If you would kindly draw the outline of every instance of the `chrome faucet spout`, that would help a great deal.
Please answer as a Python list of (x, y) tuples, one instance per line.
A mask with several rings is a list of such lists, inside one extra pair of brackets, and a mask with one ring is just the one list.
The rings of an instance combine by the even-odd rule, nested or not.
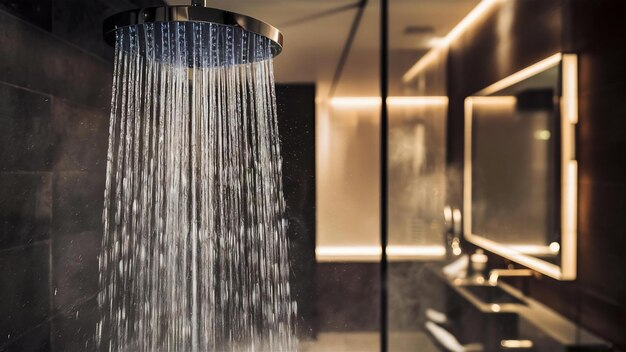
[(493, 285), (497, 285), (499, 277), (514, 277), (512, 276), (521, 277), (528, 277), (533, 275), (533, 271), (529, 269), (494, 269), (490, 271), (489, 280), (489, 284)]

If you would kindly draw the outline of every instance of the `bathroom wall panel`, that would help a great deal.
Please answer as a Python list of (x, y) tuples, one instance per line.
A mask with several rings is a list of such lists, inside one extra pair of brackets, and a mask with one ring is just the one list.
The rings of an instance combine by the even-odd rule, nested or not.
[(624, 304), (623, 298), (616, 301), (612, 300), (608, 300), (604, 297), (599, 297), (594, 293), (592, 294), (581, 293), (580, 306), (580, 325), (589, 327), (612, 342), (615, 347), (614, 352), (624, 351), (626, 346), (626, 336), (625, 332), (626, 326), (626, 308)]
[[(428, 293), (435, 291), (440, 284), (440, 280), (432, 281), (425, 277), (425, 269), (430, 263), (423, 261), (394, 261), (388, 263), (388, 314), (389, 318), (388, 323), (388, 328), (390, 335), (397, 333), (414, 333), (422, 331), (425, 321), (423, 313), (426, 308), (435, 308), (432, 298)], [(389, 348), (392, 352), (396, 349)], [(395, 340), (392, 336), (391, 341)]]
[(49, 239), (53, 211), (52, 200), (52, 173), (48, 172), (0, 172), (0, 193), (3, 197), (0, 201), (0, 250), (35, 243)]
[(0, 58), (0, 72), (4, 72), (0, 79), (7, 83), (39, 92), (65, 98), (84, 105), (96, 107), (107, 108), (110, 104), (110, 89), (112, 77), (112, 64), (89, 53), (52, 35), (44, 30), (0, 10)]
[(10, 170), (15, 171), (51, 171), (52, 163), (53, 139), (51, 117), (51, 97), (45, 94), (41, 94), (9, 85), (0, 83), (0, 132), (0, 171)]
[[(113, 64), (102, 57), (111, 57), (112, 48), (105, 47), (101, 38), (101, 17), (108, 13), (139, 6), (148, 1), (100, 0), (69, 3), (64, 0), (0, 1), (0, 121), (3, 127), (0, 131), (0, 268), (2, 280), (0, 287), (0, 305), (3, 316), (0, 327), (0, 351), (73, 351), (94, 350), (88, 339), (95, 330), (95, 317), (85, 313), (94, 309), (98, 274), (97, 255), (100, 242), (112, 70)], [(49, 17), (42, 23), (32, 5)], [(62, 7), (74, 6), (69, 13), (63, 12)], [(53, 3), (55, 7), (54, 17), (51, 12)], [(50, 328), (54, 330), (51, 343)], [(86, 300), (93, 305), (89, 309)]]
[(106, 109), (92, 107), (57, 98), (52, 103), (53, 126), (55, 139), (54, 168), (54, 195), (55, 215), (53, 220), (52, 267), (51, 285), (53, 314), (52, 329), (52, 346), (55, 351), (78, 350), (80, 346), (92, 347), (95, 326), (95, 299), (93, 299), (91, 311), (83, 307), (85, 299), (92, 299), (98, 290), (98, 256), (102, 235), (101, 222), (108, 141), (108, 125), (109, 117)]
[(580, 161), (579, 165), (581, 178), (579, 188), (581, 198), (579, 204), (579, 287), (584, 293), (581, 300), (581, 317), (584, 323), (613, 341), (622, 349), (626, 349), (626, 301), (626, 277), (623, 269), (626, 265), (625, 247), (626, 241), (621, 233), (626, 205), (626, 164), (622, 162), (626, 145), (626, 127), (624, 98), (626, 94), (626, 68), (623, 63), (624, 51), (620, 43), (626, 35), (626, 23), (623, 19), (626, 3), (603, 0), (592, 1), (572, 0), (569, 12), (571, 36), (567, 41), (572, 50), (580, 53), (579, 102), (579, 139), (577, 147)]
[[(626, 82), (622, 82), (605, 87), (601, 90), (589, 91), (579, 94), (579, 113), (581, 117), (588, 117), (580, 125), (578, 129), (579, 135), (577, 148), (580, 167), (580, 182), (604, 183), (618, 185), (625, 185), (626, 173), (626, 153), (615, 152), (626, 150), (626, 125), (621, 117), (626, 116), (626, 107), (624, 103), (624, 92), (626, 92)], [(626, 78), (626, 71), (622, 76)]]
[(591, 142), (587, 142), (579, 141), (578, 148), (578, 159), (580, 168), (579, 175), (579, 179), (581, 183), (599, 182), (607, 184), (620, 185), (626, 176), (626, 153), (620, 154), (613, 153), (616, 150), (626, 150), (626, 140), (613, 142), (607, 141), (611, 138), (609, 135), (605, 141)]
[[(561, 282), (544, 277), (531, 281), (528, 286), (528, 292), (531, 296), (538, 297), (550, 297), (557, 290), (559, 294), (558, 299), (546, 300), (541, 300), (547, 305), (569, 319), (575, 322), (580, 322), (581, 318), (581, 311), (580, 307), (581, 301), (581, 293), (572, 282)], [(523, 279), (519, 279), (516, 283), (518, 287), (524, 287)], [(509, 281), (514, 279), (508, 279)]]
[[(622, 220), (620, 217), (616, 218), (616, 213), (604, 212), (596, 208), (599, 202), (605, 201), (609, 201), (611, 206), (615, 207), (620, 210), (624, 210), (624, 202), (620, 200), (618, 201), (612, 200), (612, 193), (616, 191), (618, 195), (623, 195), (625, 191), (622, 186), (614, 184), (593, 183), (582, 179), (579, 185), (578, 194), (580, 204), (579, 209), (578, 229), (579, 233), (590, 233), (596, 231), (606, 232), (611, 230), (614, 225), (616, 220)], [(592, 240), (593, 238), (588, 238), (582, 237), (581, 240)]]
[(54, 309), (53, 314), (62, 313), (77, 303), (95, 295), (98, 291), (98, 280), (99, 276), (98, 265), (98, 257), (102, 235), (100, 229), (96, 229), (77, 233), (56, 233), (52, 245), (52, 273), (51, 281), (53, 305)]
[[(579, 138), (577, 147), (579, 158), (579, 202), (578, 279), (573, 283), (580, 296), (579, 307), (579, 316), (582, 324), (613, 342), (621, 349), (626, 349), (625, 319), (626, 315), (626, 282), (623, 269), (626, 265), (624, 250), (626, 243), (621, 233), (626, 205), (626, 164), (621, 162), (626, 146), (626, 126), (624, 100), (626, 93), (626, 70), (623, 64), (623, 52), (616, 43), (620, 42), (626, 33), (626, 23), (621, 15), (626, 11), (626, 3), (601, 0), (595, 1), (571, 0), (568, 15), (568, 30), (572, 31), (566, 43), (570, 50), (579, 53)], [(550, 303), (559, 300), (560, 287), (557, 283), (557, 288), (538, 297)]]
[[(612, 42), (607, 44), (604, 39), (599, 39), (599, 42), (589, 43), (576, 43), (572, 44), (571, 52), (585, 52), (585, 55), (579, 57), (579, 92), (581, 95), (588, 94), (595, 94), (599, 95), (608, 94), (615, 90), (619, 91), (624, 89), (620, 87), (624, 82), (619, 78), (626, 75), (626, 65), (623, 65), (624, 53), (623, 48)], [(610, 36), (626, 36), (626, 33), (622, 34), (618, 33), (611, 33)]]
[[(582, 146), (596, 147), (611, 144), (615, 145), (621, 143), (626, 143), (625, 139), (626, 135), (626, 127), (621, 120), (613, 118), (616, 116), (624, 116), (626, 113), (626, 106), (622, 105), (623, 99), (623, 92), (626, 91), (626, 82), (622, 81), (606, 87), (602, 87), (602, 90), (595, 90), (585, 89), (581, 85), (581, 91), (579, 95), (579, 116), (586, 116), (593, 115), (593, 119), (579, 126), (579, 134), (578, 143)], [(584, 62), (584, 57), (580, 60)], [(623, 76), (626, 77), (626, 71)]]
[(107, 59), (112, 60), (113, 54), (108, 45), (102, 39), (102, 27), (94, 25), (96, 23), (102, 23), (105, 18), (119, 11), (128, 10), (135, 7), (131, 3), (119, 9), (111, 8), (105, 1), (99, 0), (92, 1), (76, 0), (53, 0), (52, 7), (52, 33), (97, 55)]
[(582, 0), (569, 0), (570, 5), (568, 9), (567, 19), (569, 23), (569, 29), (566, 35), (566, 43), (568, 51), (583, 53), (579, 58), (579, 89), (581, 94), (593, 93), (600, 94), (618, 95), (625, 90), (618, 85), (623, 85), (626, 74), (626, 65), (624, 65), (624, 50), (620, 40), (626, 37), (626, 26), (624, 22), (624, 12), (626, 5), (623, 1), (605, 0), (586, 1)]
[(104, 197), (104, 189), (105, 175), (101, 173), (73, 172), (55, 172), (53, 198), (54, 207), (53, 230), (57, 233), (73, 233), (96, 229), (100, 229)]
[[(45, 321), (49, 314), (50, 299), (48, 287), (49, 283), (49, 240), (31, 245), (0, 251), (0, 276), (2, 280), (2, 285), (0, 289), (0, 310), (2, 314), (0, 321), (0, 351), (10, 350), (31, 351), (39, 351), (39, 349), (19, 349), (24, 343), (42, 345), (47, 345), (47, 338), (42, 338), (42, 334), (48, 334), (40, 329), (48, 327)], [(29, 340), (10, 348), (9, 345), (20, 340)]]
[[(315, 276), (320, 333), (337, 332), (379, 332), (380, 322), (380, 263), (374, 262), (319, 262)], [(389, 263), (389, 309), (391, 333), (419, 335), (416, 331), (423, 326), (424, 318), (421, 313), (425, 307), (436, 308), (440, 297), (439, 281), (426, 276), (429, 272), (426, 268), (429, 264), (425, 262), (394, 262)], [(392, 343), (399, 341), (392, 338)]]
[(51, 9), (53, 0), (0, 0), (0, 9), (4, 10), (13, 14), (46, 30), (50, 30), (52, 26), (52, 18)]
[(106, 163), (108, 144), (109, 112), (105, 109), (96, 108), (80, 105), (61, 99), (54, 99), (52, 106), (52, 115), (55, 147), (53, 161), (54, 171), (88, 171), (104, 174), (106, 170)]
[(580, 202), (579, 219), (578, 282), (584, 285), (584, 289), (589, 289), (615, 302), (620, 302), (626, 310), (624, 299), (626, 295), (626, 275), (624, 253), (622, 249), (626, 247), (626, 236), (620, 234), (626, 212), (626, 185), (608, 184), (599, 182), (579, 183), (579, 192)]
[[(448, 134), (449, 142), (449, 181), (454, 184), (448, 197), (451, 202), (461, 206), (461, 179), (459, 175), (463, 165), (463, 99), (470, 94), (558, 51), (575, 52), (579, 54), (579, 138), (577, 147), (579, 162), (579, 204), (578, 279), (573, 282), (559, 282), (545, 277), (529, 283), (530, 295), (622, 348), (626, 348), (624, 329), (626, 286), (623, 269), (626, 265), (624, 253), (625, 244), (621, 233), (626, 195), (626, 170), (623, 152), (626, 147), (626, 125), (624, 105), (626, 70), (623, 64), (623, 51), (619, 45), (626, 33), (626, 25), (622, 15), (626, 9), (626, 3), (606, 0), (591, 1), (579, 0), (507, 0), (453, 44), (449, 59), (449, 77), (450, 105)], [(503, 265), (503, 261), (492, 255), (492, 266)]]
[(380, 263), (318, 263), (315, 279), (319, 311), (319, 322), (320, 332), (378, 332), (380, 325)]
[(101, 26), (93, 24), (100, 24), (104, 18), (117, 12), (140, 7), (153, 6), (162, 6), (165, 1), (159, 0), (92, 0), (88, 1), (82, 0), (0, 0), (0, 9), (1, 9), (56, 35), (97, 55), (108, 59), (112, 58), (112, 53), (101, 39)]

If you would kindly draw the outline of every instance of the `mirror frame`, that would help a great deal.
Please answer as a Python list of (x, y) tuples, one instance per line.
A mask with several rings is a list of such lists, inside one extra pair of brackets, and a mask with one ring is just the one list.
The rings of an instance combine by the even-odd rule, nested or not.
[[(522, 265), (558, 280), (574, 280), (576, 276), (577, 230), (578, 166), (575, 153), (576, 127), (578, 120), (578, 62), (576, 54), (557, 53), (491, 85), (465, 99), (464, 186), (463, 195), (464, 219), (463, 228), (465, 237), (469, 242)], [(472, 232), (472, 103), (473, 99), (492, 94), (559, 65), (561, 66), (561, 86), (560, 109), (561, 147), (560, 167), (561, 179), (560, 185), (561, 189), (560, 206), (561, 241), (560, 246), (561, 261), (559, 265), (520, 252), (505, 245), (486, 238)]]

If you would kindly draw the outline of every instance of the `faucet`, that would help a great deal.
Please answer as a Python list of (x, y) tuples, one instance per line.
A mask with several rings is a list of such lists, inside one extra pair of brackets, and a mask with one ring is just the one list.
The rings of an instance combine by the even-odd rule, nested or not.
[(497, 285), (499, 277), (503, 276), (506, 277), (529, 277), (533, 275), (533, 271), (529, 269), (493, 269), (490, 272), (488, 283), (494, 286)]

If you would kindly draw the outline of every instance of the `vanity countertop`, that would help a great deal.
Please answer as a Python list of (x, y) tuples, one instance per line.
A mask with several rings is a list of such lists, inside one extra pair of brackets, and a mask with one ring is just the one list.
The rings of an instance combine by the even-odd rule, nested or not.
[[(449, 278), (438, 268), (433, 268), (434, 273), (447, 284), (450, 288), (483, 314), (514, 314), (518, 316), (520, 326), (529, 326), (547, 336), (562, 346), (595, 351), (610, 351), (610, 344), (602, 339), (569, 320), (543, 304), (525, 295), (521, 291), (506, 283), (501, 281), (496, 285), (492, 285), (481, 279)], [(492, 287), (503, 291), (514, 298), (502, 303), (492, 303), (484, 302), (470, 291), (472, 286)], [(512, 303), (518, 299), (519, 303)]]

